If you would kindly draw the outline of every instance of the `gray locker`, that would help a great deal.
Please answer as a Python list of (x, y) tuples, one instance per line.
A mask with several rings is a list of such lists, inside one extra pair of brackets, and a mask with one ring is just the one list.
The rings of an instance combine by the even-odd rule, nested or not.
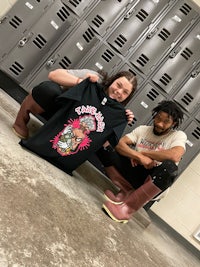
[(51, 5), (55, 0), (43, 0), (39, 1), (33, 0), (21, 0), (16, 2), (12, 8), (7, 13), (7, 14), (2, 17), (0, 21), (0, 37), (1, 35), (0, 44), (0, 60), (7, 55), (12, 48), (16, 45), (18, 41), (25, 31), (31, 27), (42, 15), (46, 11), (47, 7)]
[(184, 40), (180, 45), (180, 46), (176, 48), (169, 54), (169, 58), (168, 59), (152, 78), (153, 82), (157, 84), (161, 89), (167, 92), (170, 92), (177, 83), (184, 79), (187, 74), (191, 69), (197, 62), (199, 60), (200, 50), (200, 24), (198, 24), (190, 33)]
[(9, 57), (2, 61), (0, 68), (15, 80), (21, 83), (27, 76), (37, 65), (47, 52), (54, 46), (61, 36), (62, 34), (66, 33), (75, 20), (75, 19), (69, 11), (60, 1), (56, 1), (47, 11), (44, 15), (19, 42), (17, 46), (10, 52)]
[(93, 1), (89, 0), (62, 0), (63, 4), (64, 4), (73, 11), (76, 15), (81, 16), (85, 13), (86, 9), (91, 5)]
[(146, 39), (139, 47), (134, 53), (132, 57), (130, 58), (130, 62), (136, 67), (143, 73), (146, 74), (150, 72), (153, 66), (155, 66), (158, 61), (161, 60), (164, 55), (172, 49), (180, 36), (184, 33), (184, 29), (187, 29), (190, 24), (198, 17), (198, 13), (188, 4), (183, 1), (178, 1), (178, 2), (156, 27), (147, 35)]
[[(128, 65), (129, 64), (125, 64), (121, 66), (118, 71), (128, 71), (132, 73), (137, 77), (137, 81), (138, 87), (138, 89), (140, 85), (143, 81), (144, 80), (133, 67)], [(116, 74), (116, 71), (115, 72)]]
[(189, 164), (194, 157), (198, 154), (200, 145), (200, 128), (196, 122), (194, 121), (192, 121), (183, 131), (187, 134), (186, 151), (186, 152), (184, 155), (182, 160), (179, 165), (182, 172)]
[(23, 87), (28, 89), (28, 92), (34, 86), (38, 84), (38, 83), (42, 81), (47, 80), (49, 72), (55, 69), (60, 68), (67, 69), (74, 68), (80, 61), (93, 47), (98, 41), (94, 33), (93, 29), (90, 28), (86, 21), (83, 21), (76, 31), (66, 38), (63, 42), (45, 61), (35, 74), (31, 74), (32, 77), (28, 77), (26, 81), (22, 85)]
[[(165, 99), (163, 95), (160, 93), (158, 89), (154, 87), (150, 84), (146, 84), (145, 87), (140, 90), (140, 87), (138, 90), (142, 91), (135, 97), (134, 97), (130, 103), (128, 103), (127, 108), (131, 109), (133, 111), (134, 115), (134, 120), (133, 124), (135, 128), (142, 124), (146, 124), (147, 121), (151, 119), (151, 112), (154, 107), (161, 101)], [(127, 129), (124, 131), (129, 130), (130, 130), (127, 126)]]
[(120, 57), (107, 46), (104, 43), (103, 45), (99, 47), (95, 53), (91, 55), (91, 56), (86, 62), (81, 65), (82, 68), (86, 68), (91, 69), (97, 71), (102, 70), (108, 72), (109, 74), (113, 72), (113, 71), (116, 67), (121, 61)]
[(118, 26), (107, 40), (107, 42), (119, 52), (123, 55), (127, 54), (129, 49), (136, 43), (138, 38), (147, 31), (150, 25), (159, 15), (161, 11), (170, 1), (157, 1), (148, 0), (144, 1), (139, 1), (136, 6), (131, 7), (131, 9), (124, 15), (123, 19)]
[(195, 114), (195, 118), (199, 123), (200, 121), (200, 109), (198, 109), (197, 112), (196, 116)]
[(191, 77), (189, 79), (174, 97), (174, 100), (181, 105), (184, 109), (190, 113), (191, 113), (196, 109), (200, 108), (200, 91), (199, 87), (200, 83), (200, 73), (198, 76), (194, 75), (191, 75)]
[(108, 0), (110, 1), (101, 0), (99, 4), (95, 7), (86, 19), (88, 23), (98, 34), (103, 35), (108, 29), (116, 20), (116, 19), (120, 17), (123, 12), (125, 11), (126, 7), (130, 1), (131, 0)]

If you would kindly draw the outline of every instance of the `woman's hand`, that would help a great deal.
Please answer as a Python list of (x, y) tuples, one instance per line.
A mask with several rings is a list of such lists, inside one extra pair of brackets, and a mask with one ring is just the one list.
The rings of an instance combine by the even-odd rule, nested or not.
[(133, 112), (129, 109), (126, 109), (125, 113), (126, 111), (126, 113), (128, 124), (130, 124), (131, 125), (133, 121), (134, 117), (134, 116)]
[(88, 77), (90, 81), (94, 83), (98, 81), (99, 80), (99, 76), (95, 74), (89, 73), (87, 73), (86, 76), (87, 79)]

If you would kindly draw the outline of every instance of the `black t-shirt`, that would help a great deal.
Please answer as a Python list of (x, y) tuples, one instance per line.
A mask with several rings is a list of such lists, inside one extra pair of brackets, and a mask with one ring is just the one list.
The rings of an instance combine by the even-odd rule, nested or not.
[(81, 164), (88, 159), (91, 154), (95, 152), (108, 140), (111, 144), (115, 146), (120, 138), (127, 123), (125, 111), (124, 107), (118, 102), (108, 97), (105, 93), (101, 85), (97, 83), (92, 83), (87, 79), (65, 92), (56, 99), (61, 103), (61, 107), (50, 120), (41, 127), (37, 134), (27, 140), (21, 140), (20, 144), (53, 164), (68, 173), (70, 173), (74, 170)]

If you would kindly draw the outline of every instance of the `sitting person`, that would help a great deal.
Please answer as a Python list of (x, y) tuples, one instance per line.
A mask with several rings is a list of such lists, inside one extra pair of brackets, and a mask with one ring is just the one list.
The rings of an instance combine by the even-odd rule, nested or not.
[[(20, 144), (66, 172), (70, 174), (81, 164), (88, 159), (90, 155), (100, 149), (107, 140), (116, 145), (120, 138), (127, 123), (127, 118), (124, 106), (131, 97), (136, 87), (136, 77), (131, 73), (127, 71), (122, 71), (109, 78), (102, 84), (95, 82), (93, 75), (89, 75), (89, 78), (85, 79), (79, 83), (79, 78), (74, 78), (67, 72), (69, 80), (68, 84), (72, 85), (72, 82), (77, 85), (59, 94), (53, 101), (51, 109), (54, 114), (40, 129), (34, 136), (26, 140), (22, 140)], [(27, 107), (30, 100), (32, 107), (39, 106), (38, 101), (34, 100), (35, 92), (28, 96), (27, 104), (24, 110), (31, 110)], [(41, 105), (46, 99), (37, 98), (41, 101), (40, 105), (45, 111), (45, 105)], [(60, 91), (60, 85), (54, 82), (55, 87)], [(57, 111), (54, 112), (55, 103)], [(25, 121), (24, 126), (27, 127)]]
[[(115, 90), (119, 96), (118, 95), (118, 99), (124, 106), (130, 100), (137, 86), (137, 80), (135, 76), (129, 72), (124, 72), (116, 74), (112, 77), (108, 78), (106, 73), (98, 73), (94, 71), (86, 69), (77, 70), (73, 70), (57, 69), (49, 73), (48, 77), (50, 81), (46, 81), (41, 83), (33, 88), (32, 92), (26, 97), (22, 103), (13, 126), (14, 133), (22, 139), (26, 139), (29, 135), (29, 130), (27, 126), (30, 119), (30, 112), (34, 115), (38, 115), (42, 114), (47, 120), (53, 116), (60, 107), (56, 100), (58, 96), (59, 96), (68, 89), (76, 85), (89, 76), (90, 81), (95, 82), (102, 78), (101, 85), (107, 88), (115, 86)], [(129, 83), (130, 91), (122, 87), (121, 80), (124, 79), (128, 79)], [(129, 123), (131, 123), (134, 117), (131, 110), (127, 109), (126, 113)], [(119, 80), (114, 83), (115, 78)], [(122, 78), (124, 74), (126, 78)]]
[(112, 219), (118, 222), (126, 223), (137, 210), (142, 207), (154, 197), (165, 190), (173, 184), (178, 175), (178, 164), (185, 152), (185, 146), (187, 138), (186, 134), (182, 130), (177, 130), (183, 119), (183, 113), (179, 107), (172, 101), (161, 101), (158, 106), (153, 109), (152, 113), (154, 124), (150, 126), (141, 125), (128, 134), (121, 138), (114, 151), (111, 146), (98, 150), (98, 155), (105, 168), (106, 173), (114, 183), (121, 189), (116, 195), (110, 190), (105, 190), (105, 196), (107, 200), (103, 205), (103, 208)]

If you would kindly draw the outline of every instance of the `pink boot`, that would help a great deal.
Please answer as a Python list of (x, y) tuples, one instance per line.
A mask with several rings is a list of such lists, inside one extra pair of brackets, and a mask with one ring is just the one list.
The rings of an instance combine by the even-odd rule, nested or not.
[(127, 223), (131, 216), (146, 203), (151, 200), (154, 196), (161, 192), (161, 188), (160, 190), (152, 181), (151, 177), (149, 175), (149, 179), (140, 187), (134, 191), (132, 191), (128, 192), (123, 203), (118, 205), (114, 204), (109, 201), (108, 201), (103, 204), (103, 208), (112, 219), (118, 222)]

